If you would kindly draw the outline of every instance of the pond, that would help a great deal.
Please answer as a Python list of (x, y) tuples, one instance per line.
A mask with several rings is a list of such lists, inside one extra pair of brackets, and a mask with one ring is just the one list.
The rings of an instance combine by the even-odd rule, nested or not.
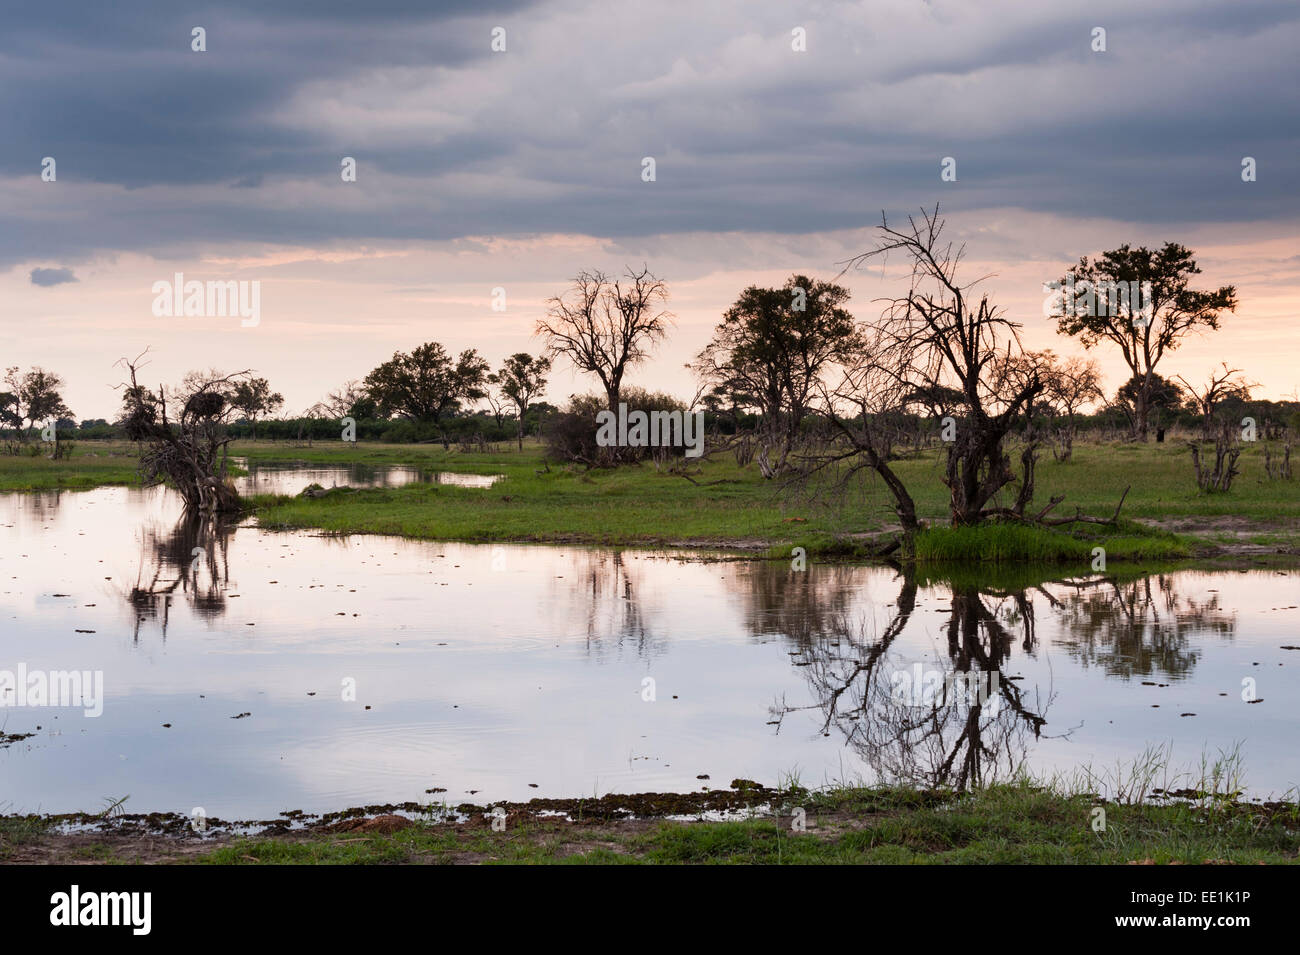
[(320, 465), (305, 466), (301, 463), (251, 462), (244, 458), (235, 457), (231, 460), (248, 474), (234, 481), (240, 493), (246, 495), (267, 494), (296, 495), (313, 482), (327, 488), (338, 486), (365, 487), (396, 487), (410, 483), (432, 483), (466, 487), (490, 488), (503, 475), (481, 475), (442, 471), (432, 471), (410, 466), (377, 466), (359, 463), (342, 466)]
[[(0, 495), (0, 675), (85, 671), (103, 678), (100, 707), (20, 705), (12, 684), (0, 714), (0, 811), (88, 811), (128, 794), (127, 811), (204, 811), (228, 819), (406, 801), (469, 801), (725, 787), (737, 776), (775, 785), (795, 771), (804, 785), (888, 778), (954, 784), (1003, 778), (1021, 764), (1037, 775), (1130, 763), (1152, 744), (1168, 746), (1178, 767), (1240, 744), (1251, 793), (1277, 795), (1300, 781), (1300, 750), (1294, 745), (1300, 665), (1300, 576), (1295, 570), (1180, 571), (1134, 579), (1061, 578), (1057, 572), (905, 574), (892, 567), (702, 559), (697, 555), (570, 547), (473, 545), (262, 531), (251, 521), (222, 529), (183, 519), (174, 496), (159, 488)], [(320, 470), (277, 471), (282, 488), (322, 482)], [(406, 473), (393, 468), (371, 483), (401, 482)], [(978, 686), (951, 678), (982, 673)]]

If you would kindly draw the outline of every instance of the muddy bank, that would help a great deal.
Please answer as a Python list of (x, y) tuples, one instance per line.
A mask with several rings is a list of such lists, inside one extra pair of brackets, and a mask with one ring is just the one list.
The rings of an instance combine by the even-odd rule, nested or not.
[[(775, 790), (737, 779), (729, 789), (686, 794), (647, 793), (587, 799), (538, 799), (527, 802), (432, 807), (413, 804), (358, 807), (317, 816), (289, 810), (273, 820), (226, 823), (212, 818), (201, 833), (183, 815), (0, 817), (0, 861), (9, 864), (491, 864), (620, 863), (887, 864), (926, 862), (949, 864), (1029, 863), (1050, 864), (1294, 864), (1300, 861), (1300, 805), (1292, 803), (1236, 802), (1189, 790), (1153, 793), (1149, 801), (1138, 805), (1106, 803), (1091, 795), (1009, 784), (962, 795), (948, 790)], [(1106, 807), (1106, 830), (1100, 839), (1093, 826), (1098, 805)]]
[[(603, 821), (636, 818), (662, 818), (681, 815), (728, 814), (763, 810), (790, 795), (751, 780), (735, 779), (726, 790), (703, 788), (696, 793), (654, 792), (570, 798), (537, 798), (524, 802), (499, 801), (483, 805), (468, 802), (457, 804), (408, 802), (364, 805), (321, 814), (288, 809), (272, 819), (225, 820), (212, 815), (198, 819), (175, 812), (22, 814), (0, 816), (10, 826), (22, 821), (31, 825), (63, 831), (137, 836), (258, 834), (269, 835), (297, 830), (344, 831), (354, 827), (353, 822), (380, 817), (419, 816), (435, 821), (457, 821), (467, 825), (486, 824), (497, 810), (522, 818), (566, 817), (570, 819)], [(918, 799), (931, 798), (922, 792)]]
[[(318, 815), (290, 809), (271, 819), (226, 820), (213, 816), (199, 820), (177, 813), (105, 814), (79, 813), (0, 816), (0, 864), (91, 864), (109, 861), (142, 864), (190, 862), (250, 839), (275, 840), (289, 845), (351, 837), (386, 836), (417, 828), (425, 832), (435, 831), (448, 839), (468, 841), (485, 832), (529, 830), (530, 837), (565, 834), (577, 843), (601, 833), (639, 833), (671, 819), (685, 825), (691, 818), (720, 820), (762, 817), (779, 820), (790, 795), (749, 780), (736, 779), (729, 788), (686, 793), (611, 794), (598, 798), (539, 798), (524, 802), (434, 804), (409, 802), (358, 806)], [(917, 798), (930, 803), (948, 796), (920, 794)]]

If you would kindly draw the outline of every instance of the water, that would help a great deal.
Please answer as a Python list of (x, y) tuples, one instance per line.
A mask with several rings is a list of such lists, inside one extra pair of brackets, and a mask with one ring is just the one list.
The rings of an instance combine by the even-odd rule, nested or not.
[[(1020, 579), (908, 577), (891, 568), (812, 564), (802, 573), (776, 563), (573, 547), (471, 545), (260, 531), (251, 521), (225, 530), (182, 520), (175, 498), (160, 488), (0, 495), (0, 671), (102, 670), (103, 715), (88, 718), (80, 708), (0, 707), (0, 730), (32, 736), (0, 748), (0, 811), (98, 810), (106, 799), (130, 794), (127, 810), (204, 811), (228, 819), (410, 800), (468, 801), (724, 787), (736, 776), (773, 784), (795, 769), (805, 784), (890, 777), (930, 783), (999, 778), (1021, 762), (1038, 774), (1131, 761), (1150, 744), (1170, 744), (1176, 764), (1241, 743), (1252, 793), (1277, 795), (1300, 781), (1295, 732), (1300, 674), (1300, 613), (1300, 574), (1293, 570), (1185, 571), (1119, 584), (1018, 573)], [(997, 674), (998, 693), (933, 703), (900, 692), (914, 676), (936, 681), (971, 668)], [(281, 487), (329, 484), (317, 469), (274, 474)], [(401, 482), (406, 473), (394, 468), (374, 481)]]
[(441, 471), (431, 471), (409, 466), (376, 466), (360, 463), (338, 466), (324, 465), (304, 466), (300, 464), (255, 462), (236, 457), (231, 460), (249, 473), (234, 482), (242, 494), (269, 494), (296, 495), (313, 482), (327, 489), (336, 486), (367, 487), (396, 487), (410, 483), (434, 483), (466, 487), (488, 488), (501, 479), (502, 475), (480, 475)]

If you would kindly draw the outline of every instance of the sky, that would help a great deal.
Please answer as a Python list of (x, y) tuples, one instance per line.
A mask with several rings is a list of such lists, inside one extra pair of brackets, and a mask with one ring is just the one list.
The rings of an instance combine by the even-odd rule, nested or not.
[[(673, 333), (630, 381), (688, 397), (696, 390), (686, 365), (746, 285), (779, 285), (793, 272), (834, 280), (848, 258), (871, 247), (882, 213), (894, 221), (939, 202), (951, 238), (966, 244), (966, 269), (1022, 327), (1026, 347), (1080, 352), (1043, 314), (1043, 287), (1079, 258), (1121, 245), (1179, 242), (1195, 250), (1201, 287), (1235, 284), (1240, 303), (1218, 332), (1190, 339), (1157, 369), (1199, 381), (1221, 361), (1245, 369), (1263, 397), (1280, 398), (1300, 388), (1295, 326), (1300, 284), (1300, 8), (1293, 0), (1200, 0), (772, 2), (611, 3), (594, 0), (430, 0), (20, 3), (0, 0), (0, 367), (41, 365), (65, 378), (64, 396), (78, 418), (114, 416), (122, 371), (114, 362), (150, 349), (145, 381), (175, 383), (190, 368), (253, 369), (286, 397), (284, 414), (296, 414), (398, 352), (435, 340), (454, 353), (473, 346), (496, 367), (509, 353), (541, 350), (534, 325), (579, 270), (646, 266), (668, 283)], [(185, 280), (259, 282), (260, 312), (255, 326), (232, 316), (156, 315), (154, 283)], [(844, 274), (852, 312), (871, 318), (902, 281), (896, 264)], [(557, 404), (595, 384), (560, 363), (545, 397)], [(1095, 351), (1112, 389), (1126, 377), (1115, 353)], [(956, 181), (941, 178), (944, 158), (955, 160)], [(344, 157), (355, 159), (356, 181), (344, 181)], [(492, 309), (496, 288), (505, 289), (505, 311)]]

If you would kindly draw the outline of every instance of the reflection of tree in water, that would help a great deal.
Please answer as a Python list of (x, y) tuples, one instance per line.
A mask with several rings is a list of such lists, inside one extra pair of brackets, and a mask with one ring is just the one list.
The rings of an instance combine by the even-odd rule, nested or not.
[[(883, 781), (966, 788), (1013, 773), (1023, 761), (1031, 737), (1037, 738), (1046, 721), (1038, 706), (1031, 707), (1020, 687), (1004, 673), (1018, 637), (1024, 650), (1032, 651), (1035, 641), (1033, 606), (1023, 593), (954, 583), (946, 628), (946, 659), (929, 665), (942, 670), (941, 680), (959, 679), (956, 692), (942, 692), (922, 703), (897, 693), (898, 675), (912, 670), (912, 660), (904, 661), (894, 645), (914, 614), (918, 584), (912, 572), (900, 573), (900, 589), (888, 621), (882, 629), (850, 626), (845, 615), (839, 615), (833, 638), (807, 644), (795, 662), (804, 669), (817, 702), (805, 707), (775, 706), (775, 723), (794, 710), (821, 710), (823, 736), (836, 729)], [(995, 692), (986, 698), (964, 692), (967, 679), (989, 681)]]
[(754, 561), (736, 566), (744, 617), (743, 622), (748, 632), (757, 637), (785, 636), (799, 647), (833, 636), (838, 622), (859, 596), (864, 572), (864, 568), (838, 564), (818, 567), (813, 570), (795, 571), (782, 561)]
[(1175, 576), (1157, 575), (1121, 583), (1111, 578), (1059, 583), (1051, 594), (1046, 588), (1040, 589), (1060, 615), (1064, 632), (1059, 642), (1084, 666), (1100, 666), (1108, 676), (1128, 678), (1161, 674), (1172, 680), (1186, 679), (1201, 655), (1191, 644), (1193, 638), (1211, 635), (1230, 639), (1235, 635), (1236, 615), (1221, 608), (1218, 593), (1179, 596), (1175, 588)]
[(215, 617), (224, 614), (227, 608), (226, 588), (229, 580), (228, 547), (234, 528), (216, 518), (195, 513), (184, 516), (169, 530), (163, 531), (156, 527), (146, 528), (141, 539), (142, 554), (136, 582), (126, 597), (134, 610), (134, 637), (138, 639), (141, 626), (149, 622), (157, 622), (165, 638), (173, 598), (178, 593), (184, 596), (193, 612), (200, 617)]
[[(911, 570), (899, 574), (900, 590), (884, 627), (851, 626), (837, 603), (830, 635), (805, 639), (821, 627), (795, 627), (790, 634), (796, 665), (804, 669), (816, 702), (806, 707), (775, 706), (775, 724), (794, 710), (818, 710), (822, 716), (820, 732), (828, 736), (836, 728), (882, 780), (964, 788), (1014, 773), (1046, 722), (1037, 688), (1029, 695), (1006, 672), (1015, 651), (1036, 657), (1038, 616), (1046, 605), (1060, 624), (1056, 640), (1080, 663), (1102, 667), (1107, 676), (1129, 677), (1160, 672), (1172, 678), (1186, 677), (1200, 656), (1190, 643), (1204, 634), (1232, 638), (1236, 615), (1222, 609), (1217, 594), (1178, 595), (1174, 576), (1160, 575), (1124, 582), (1108, 577), (1048, 581), (1028, 570), (999, 573), (959, 574), (922, 582), (944, 586), (952, 597), (942, 632), (946, 639), (940, 662), (928, 664), (942, 686), (955, 679), (957, 691), (918, 702), (897, 693), (899, 676), (913, 668), (896, 644), (914, 614), (918, 582)], [(972, 674), (984, 681), (995, 679), (1000, 700), (969, 699), (965, 691)]]
[(643, 575), (621, 551), (579, 550), (572, 555), (572, 570), (565, 574), (566, 593), (576, 605), (567, 615), (572, 627), (585, 634), (588, 652), (600, 657), (611, 645), (621, 651), (630, 642), (638, 656), (647, 657), (659, 655), (666, 647), (665, 637), (655, 634), (647, 621), (642, 603)]
[(54, 511), (59, 509), (66, 492), (58, 489), (52, 490), (37, 490), (25, 493), (25, 502), (36, 511)]

